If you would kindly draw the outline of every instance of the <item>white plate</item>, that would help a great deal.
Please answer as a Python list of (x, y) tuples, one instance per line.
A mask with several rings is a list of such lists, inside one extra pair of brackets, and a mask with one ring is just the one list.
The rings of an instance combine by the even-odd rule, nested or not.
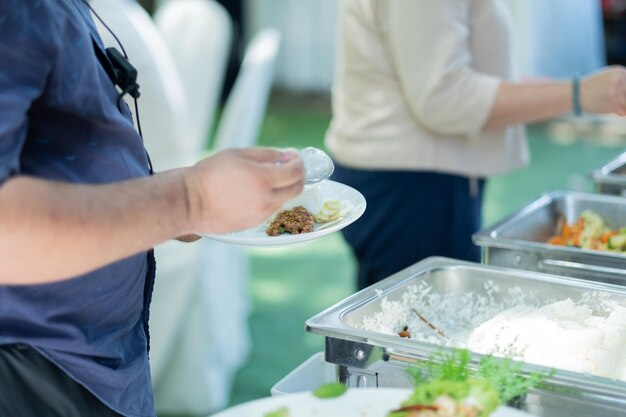
[(283, 207), (290, 208), (296, 205), (302, 205), (312, 212), (317, 212), (325, 199), (338, 199), (352, 205), (352, 210), (339, 220), (325, 224), (315, 224), (313, 232), (294, 235), (286, 233), (278, 236), (268, 236), (265, 231), (267, 227), (267, 223), (246, 230), (219, 235), (203, 235), (208, 238), (227, 243), (248, 246), (283, 246), (310, 241), (340, 230), (357, 220), (365, 212), (366, 204), (364, 196), (355, 189), (344, 184), (329, 180), (326, 180), (318, 184), (307, 186), (302, 194), (289, 202)]
[[(214, 415), (213, 417), (263, 417), (267, 413), (286, 407), (292, 417), (385, 417), (387, 413), (399, 407), (401, 403), (409, 397), (412, 391), (408, 389), (388, 388), (373, 388), (365, 389), (350, 389), (342, 396), (330, 399), (321, 399), (316, 397), (310, 392), (305, 392), (266, 398), (245, 403)], [(490, 417), (531, 417), (531, 415), (524, 412), (507, 407), (500, 407)]]

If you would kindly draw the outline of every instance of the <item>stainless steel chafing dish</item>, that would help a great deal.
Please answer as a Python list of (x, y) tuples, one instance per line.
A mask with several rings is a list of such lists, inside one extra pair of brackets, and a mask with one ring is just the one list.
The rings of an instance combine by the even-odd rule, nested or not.
[(595, 186), (595, 191), (600, 193), (626, 196), (626, 151), (604, 165), (593, 171), (590, 174)]
[[(547, 304), (555, 300), (570, 297), (574, 299), (593, 290), (605, 291), (618, 302), (626, 305), (626, 288), (608, 284), (562, 277), (534, 272), (489, 266), (443, 258), (428, 258), (342, 301), (305, 322), (307, 331), (325, 336), (325, 360), (336, 365), (338, 379), (351, 387), (410, 387), (410, 380), (406, 371), (409, 365), (431, 357), (433, 353), (449, 349), (438, 345), (381, 333), (362, 330), (363, 318), (381, 310), (382, 300), (399, 300), (410, 286), (426, 282), (435, 292), (462, 295), (471, 292), (485, 292), (486, 284), (496, 284), (503, 295), (513, 287), (526, 293), (534, 293), (539, 304)], [(548, 381), (545, 389), (531, 391), (521, 403), (520, 407), (540, 417), (605, 417), (626, 416), (626, 382), (562, 370), (558, 370)], [(523, 363), (523, 372), (546, 371), (544, 367)], [(478, 360), (481, 355), (473, 354), (474, 360)], [(459, 311), (450, 311), (451, 316)]]
[(573, 224), (584, 210), (589, 209), (601, 215), (612, 229), (626, 226), (626, 199), (614, 196), (577, 192), (553, 191), (547, 193), (509, 217), (492, 226), (481, 231), (473, 236), (474, 243), (482, 247), (482, 257), (485, 264), (518, 268), (610, 283), (626, 285), (626, 255), (604, 251), (586, 250), (578, 248), (550, 245), (545, 243), (550, 236), (558, 232), (557, 228), (560, 219)]

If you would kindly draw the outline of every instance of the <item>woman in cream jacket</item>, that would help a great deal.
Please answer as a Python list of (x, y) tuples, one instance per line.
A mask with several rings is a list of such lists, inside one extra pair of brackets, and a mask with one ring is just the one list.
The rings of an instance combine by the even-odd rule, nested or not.
[(359, 262), (359, 287), (363, 288), (425, 257), (435, 255), (478, 261), (478, 249), (471, 243), (471, 235), (479, 229), (484, 178), (524, 167), (529, 158), (523, 124), (547, 119), (570, 112), (626, 114), (626, 70), (621, 67), (609, 67), (582, 78), (526, 83), (511, 82), (511, 39), (509, 15), (499, 0), (342, 0), (336, 80), (333, 89), (333, 119), (326, 138), (326, 144), (337, 164), (334, 179), (357, 188), (365, 195), (369, 206), (361, 220), (343, 231)]

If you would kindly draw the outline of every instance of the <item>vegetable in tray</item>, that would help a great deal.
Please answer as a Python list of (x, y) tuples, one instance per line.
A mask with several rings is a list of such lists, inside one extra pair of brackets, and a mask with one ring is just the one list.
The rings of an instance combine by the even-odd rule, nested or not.
[(555, 235), (551, 236), (547, 243), (555, 245), (576, 247), (586, 249), (626, 253), (626, 227), (615, 230), (608, 227), (604, 219), (596, 213), (590, 210), (585, 210), (581, 214), (578, 220), (573, 224), (568, 224), (562, 220), (559, 227), (560, 233)]

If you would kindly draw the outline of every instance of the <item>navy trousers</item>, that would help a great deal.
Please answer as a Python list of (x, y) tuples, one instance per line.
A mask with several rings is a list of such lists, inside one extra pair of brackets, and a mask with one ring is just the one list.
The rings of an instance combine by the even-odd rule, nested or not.
[(358, 288), (363, 289), (429, 256), (444, 256), (463, 260), (480, 261), (480, 250), (471, 242), (471, 235), (480, 229), (483, 190), (485, 181), (481, 179), (476, 181), (473, 188), (470, 179), (460, 176), (429, 172), (397, 171), (373, 171), (352, 169), (336, 163), (332, 179), (355, 188), (365, 196), (368, 208), (360, 219), (342, 231), (346, 241), (351, 247), (358, 261)]
[(32, 348), (26, 345), (5, 345), (0, 347), (0, 416), (5, 417), (123, 417), (102, 404), (95, 396)]

